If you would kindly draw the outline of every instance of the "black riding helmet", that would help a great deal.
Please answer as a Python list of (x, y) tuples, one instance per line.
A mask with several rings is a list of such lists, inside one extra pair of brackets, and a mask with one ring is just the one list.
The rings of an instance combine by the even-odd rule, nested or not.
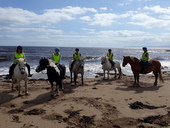
[(75, 51), (79, 51), (79, 48), (76, 48)]
[(22, 46), (18, 46), (16, 52), (18, 52), (18, 50), (21, 50), (22, 53)]

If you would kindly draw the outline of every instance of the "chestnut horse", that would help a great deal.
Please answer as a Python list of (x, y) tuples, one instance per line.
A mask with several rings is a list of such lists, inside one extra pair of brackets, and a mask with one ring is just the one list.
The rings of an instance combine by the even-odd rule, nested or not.
[[(123, 62), (122, 65), (124, 67), (129, 63), (131, 67), (132, 71), (134, 75), (134, 84), (132, 85), (136, 86), (135, 85), (139, 86), (139, 75), (142, 71), (141, 64), (140, 65), (140, 60), (135, 57), (129, 56), (124, 56)], [(155, 86), (157, 85), (158, 74), (159, 76), (160, 83), (161, 82), (163, 83), (164, 81), (162, 77), (161, 64), (158, 60), (153, 59), (149, 61), (151, 64), (151, 65), (146, 67), (146, 73), (149, 73), (153, 71), (153, 73), (155, 77), (154, 87)]]

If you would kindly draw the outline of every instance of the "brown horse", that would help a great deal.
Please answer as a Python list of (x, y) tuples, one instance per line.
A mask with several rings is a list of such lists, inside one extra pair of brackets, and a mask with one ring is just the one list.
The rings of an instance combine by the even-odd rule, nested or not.
[[(132, 71), (134, 75), (134, 84), (132, 85), (136, 86), (135, 85), (139, 86), (139, 74), (140, 74), (142, 70), (140, 62), (140, 60), (135, 57), (128, 56), (124, 56), (123, 62), (122, 65), (124, 67), (129, 63), (131, 66)], [(164, 81), (162, 77), (161, 67), (161, 63), (157, 60), (153, 59), (151, 60), (150, 61), (151, 65), (146, 67), (146, 73), (149, 73), (153, 71), (153, 73), (155, 77), (154, 87), (155, 86), (157, 85), (158, 74), (159, 76), (160, 83), (161, 82), (163, 83)]]

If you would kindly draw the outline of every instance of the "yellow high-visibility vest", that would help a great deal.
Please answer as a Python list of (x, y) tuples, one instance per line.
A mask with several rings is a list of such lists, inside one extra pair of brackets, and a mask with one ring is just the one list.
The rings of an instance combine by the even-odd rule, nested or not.
[(52, 54), (53, 60), (56, 62), (54, 63), (59, 63), (61, 58), (61, 54), (59, 52), (57, 55), (54, 53)]
[(113, 57), (113, 53), (107, 53), (108, 58), (109, 60), (113, 60), (114, 58)]
[(142, 55), (142, 56), (141, 60), (144, 61), (148, 61), (148, 57), (147, 59), (146, 54), (150, 54), (148, 52), (144, 52)]
[(81, 55), (81, 53), (76, 54), (75, 52), (73, 55), (73, 56), (76, 61)]
[(20, 53), (14, 52), (14, 63), (16, 64), (17, 63), (17, 59), (21, 58), (25, 58), (25, 56), (24, 52)]

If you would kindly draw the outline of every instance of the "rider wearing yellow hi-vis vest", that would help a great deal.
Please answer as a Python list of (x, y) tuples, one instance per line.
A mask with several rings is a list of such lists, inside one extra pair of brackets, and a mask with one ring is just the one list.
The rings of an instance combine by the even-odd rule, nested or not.
[(107, 56), (109, 60), (113, 67), (114, 67), (115, 64), (113, 60), (114, 58), (114, 54), (113, 54), (111, 49), (108, 49), (108, 51)]
[(142, 48), (144, 52), (143, 51), (142, 57), (140, 62), (141, 64), (141, 69), (142, 67), (141, 73), (145, 74), (147, 72), (145, 71), (148, 64), (149, 56), (149, 54), (146, 47), (144, 47)]
[[(25, 58), (25, 56), (24, 52), (23, 52), (19, 54), (18, 52), (14, 52), (14, 63), (17, 64), (17, 59), (21, 58)], [(25, 63), (26, 63), (26, 62), (25, 61)]]
[(81, 53), (79, 53), (79, 49), (77, 48), (76, 47), (75, 52), (73, 55), (73, 62), (71, 64), (71, 72), (72, 70), (72, 69), (76, 60), (81, 56)]
[[(14, 63), (10, 66), (9, 73), (9, 78), (11, 79), (14, 72), (14, 69), (17, 64), (17, 59), (21, 58), (25, 58), (25, 55), (23, 51), (21, 46), (18, 46), (16, 52), (14, 52)], [(29, 75), (27, 76), (31, 76), (30, 73), (30, 65), (29, 65), (25, 62), (26, 67), (27, 65)]]
[(52, 54), (52, 57), (56, 64), (60, 63), (61, 55), (59, 52), (59, 48), (56, 48), (55, 51), (56, 52)]
[(56, 65), (60, 71), (60, 75), (62, 79), (65, 79), (66, 78), (65, 74), (66, 76), (65, 72), (66, 74), (66, 69), (63, 63), (62, 65), (60, 62), (61, 58), (60, 49), (59, 48), (55, 48), (55, 53), (52, 53), (52, 58), (54, 61)]

